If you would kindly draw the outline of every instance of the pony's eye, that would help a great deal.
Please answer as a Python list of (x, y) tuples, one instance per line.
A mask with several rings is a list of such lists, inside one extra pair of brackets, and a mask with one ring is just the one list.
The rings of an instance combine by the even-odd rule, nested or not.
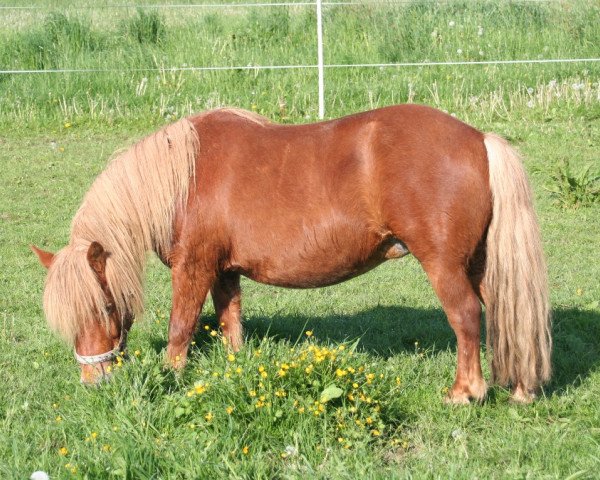
[(105, 310), (107, 314), (113, 314), (116, 308), (114, 303), (109, 303), (105, 305)]

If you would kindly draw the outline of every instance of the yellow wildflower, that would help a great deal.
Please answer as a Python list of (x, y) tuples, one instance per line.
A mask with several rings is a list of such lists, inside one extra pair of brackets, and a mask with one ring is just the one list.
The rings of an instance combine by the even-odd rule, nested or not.
[(61, 447), (59, 450), (59, 454), (62, 456), (66, 456), (69, 453), (67, 448), (65, 447)]
[(234, 407), (232, 406), (228, 406), (226, 409), (227, 414), (232, 415), (230, 414), (234, 411)]
[(313, 331), (309, 330), (305, 332), (306, 336), (309, 337), (313, 336)]
[(248, 446), (244, 446), (242, 449), (242, 453), (245, 455), (247, 455), (249, 451), (249, 447)]

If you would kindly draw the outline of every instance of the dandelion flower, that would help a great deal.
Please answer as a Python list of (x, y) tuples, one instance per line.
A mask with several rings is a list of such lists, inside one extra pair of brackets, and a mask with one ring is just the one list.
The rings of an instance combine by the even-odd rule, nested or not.
[(298, 449), (295, 447), (291, 445), (289, 445), (285, 447), (285, 452), (287, 455), (288, 456), (294, 456), (298, 454)]
[(59, 450), (59, 454), (62, 456), (66, 456), (69, 452), (67, 448), (65, 447), (61, 447)]

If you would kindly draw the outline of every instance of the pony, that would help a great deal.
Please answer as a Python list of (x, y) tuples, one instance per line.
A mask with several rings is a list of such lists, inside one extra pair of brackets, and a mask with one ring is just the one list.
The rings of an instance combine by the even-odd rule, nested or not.
[(513, 401), (530, 402), (540, 386), (550, 378), (552, 344), (546, 268), (530, 186), (518, 152), (499, 136), (482, 132), (442, 112), (426, 106), (409, 104), (391, 106), (314, 124), (282, 125), (245, 110), (226, 108), (207, 111), (166, 126), (114, 158), (93, 183), (73, 219), (69, 244), (55, 255), (31, 246), (48, 271), (43, 302), (47, 323), (75, 348), (83, 382), (92, 383), (104, 377), (117, 352), (125, 348), (128, 329), (143, 309), (143, 273), (147, 252), (154, 251), (171, 272), (173, 293), (168, 335), (167, 362), (176, 369), (182, 368), (204, 303), (210, 291), (223, 336), (235, 352), (242, 346), (240, 275), (270, 285), (294, 288), (311, 288), (335, 284), (366, 272), (385, 261), (412, 254), (421, 264), (457, 337), (457, 364), (455, 380), (445, 399), (460, 404), (484, 400), (487, 391), (480, 360), (480, 324), (483, 304), (486, 310), (487, 342), (493, 382), (510, 387)]

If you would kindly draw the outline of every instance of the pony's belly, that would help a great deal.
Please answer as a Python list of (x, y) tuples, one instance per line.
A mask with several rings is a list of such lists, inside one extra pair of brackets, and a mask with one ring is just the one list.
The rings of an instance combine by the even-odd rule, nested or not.
[(283, 252), (277, 259), (265, 258), (258, 262), (252, 262), (238, 269), (241, 273), (251, 279), (266, 284), (291, 288), (311, 288), (327, 286), (342, 282), (373, 269), (388, 259), (401, 258), (410, 252), (403, 243), (394, 239), (389, 239), (381, 243), (374, 245), (369, 251), (359, 250), (349, 251), (341, 249), (332, 249), (326, 252), (313, 252), (291, 251)]

